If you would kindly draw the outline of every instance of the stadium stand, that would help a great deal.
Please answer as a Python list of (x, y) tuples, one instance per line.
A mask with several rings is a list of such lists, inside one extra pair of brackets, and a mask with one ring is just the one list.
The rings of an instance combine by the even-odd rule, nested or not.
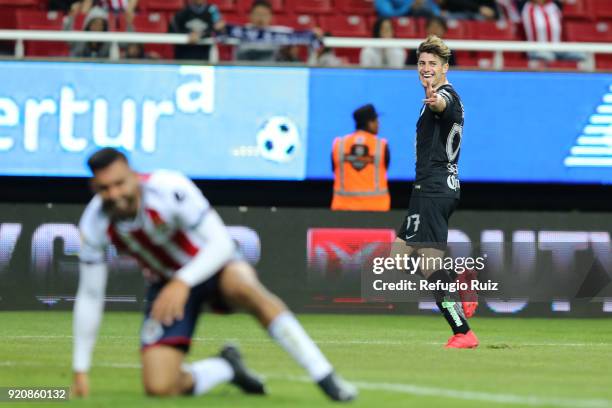
[(322, 16), (319, 20), (322, 28), (325, 32), (329, 32), (332, 36), (347, 37), (369, 37), (371, 30), (368, 29), (367, 21), (365, 17), (357, 15), (332, 15), (328, 16)]
[(138, 7), (140, 11), (151, 12), (166, 12), (175, 13), (182, 8), (184, 4), (184, 0), (139, 0)]
[(331, 14), (334, 10), (334, 8), (331, 0), (287, 0), (288, 10), (291, 10), (297, 13), (310, 14)]
[[(15, 13), (15, 24), (17, 29), (48, 30), (62, 30), (63, 14), (55, 11), (44, 11), (32, 9), (18, 9)], [(25, 41), (25, 52), (27, 56), (45, 57), (46, 56), (69, 56), (69, 47), (67, 43), (63, 42), (47, 42)], [(79, 25), (82, 26), (82, 20)]]
[[(274, 24), (292, 27), (298, 30), (306, 30), (318, 27), (336, 37), (370, 37), (373, 24), (376, 20), (373, 0), (270, 0), (274, 13)], [(612, 42), (612, 10), (609, 0), (565, 0), (563, 10), (563, 40), (570, 42)], [(47, 0), (0, 0), (0, 29), (32, 29), (61, 30), (63, 14), (57, 12), (46, 12)], [(461, 40), (524, 41), (524, 31), (521, 25), (503, 21), (498, 22), (459, 20), (449, 20), (445, 39)], [(184, 5), (185, 0), (140, 0), (134, 23), (136, 32), (155, 33), (165, 33), (171, 16)], [(227, 22), (231, 24), (245, 24), (248, 20), (248, 13), (253, 0), (208, 0), (218, 6)], [(68, 46), (61, 42), (43, 42), (26, 41), (25, 46), (25, 55), (38, 57), (57, 56), (67, 56)], [(422, 38), (425, 34), (425, 20), (406, 17), (393, 19), (396, 38)], [(458, 51), (457, 59), (461, 67), (489, 67), (493, 58), (493, 52)], [(504, 53), (505, 67), (510, 68), (533, 68), (524, 53)], [(163, 58), (172, 58), (172, 45), (158, 44), (146, 46), (145, 51), (159, 54)], [(602, 69), (612, 69), (612, 55), (596, 55), (596, 67)], [(338, 53), (348, 59), (350, 63), (358, 63), (359, 49), (337, 49)], [(126, 29), (124, 17), (117, 17), (117, 21), (111, 21), (111, 28), (121, 31)], [(0, 53), (10, 54), (15, 42), (5, 41), (0, 44)], [(220, 46), (221, 60), (230, 60), (232, 56), (231, 47)], [(561, 68), (575, 68), (576, 62), (553, 62), (549, 66)], [(78, 16), (75, 27), (81, 29), (84, 16)]]

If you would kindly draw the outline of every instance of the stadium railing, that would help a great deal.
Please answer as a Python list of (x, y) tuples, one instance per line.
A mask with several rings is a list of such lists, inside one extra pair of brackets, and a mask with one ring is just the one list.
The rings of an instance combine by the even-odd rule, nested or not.
[[(157, 44), (188, 44), (188, 34), (171, 34), (108, 32), (104, 33), (96, 32), (40, 30), (0, 30), (0, 40), (15, 41), (15, 58), (22, 59), (25, 55), (24, 41), (55, 41), (78, 42), (93, 41), (111, 43), (110, 60), (116, 60), (120, 58), (120, 45), (128, 43)], [(583, 53), (586, 57), (578, 66), (580, 70), (591, 71), (595, 70), (595, 54), (612, 54), (612, 43), (571, 43), (567, 42), (553, 43), (543, 43), (518, 41), (447, 40), (446, 42), (451, 49), (461, 51), (489, 51), (494, 53), (491, 69), (499, 70), (504, 68), (504, 52), (529, 52), (546, 51), (570, 53)], [(395, 47), (410, 49), (416, 49), (422, 40), (418, 39), (389, 39), (367, 38), (337, 37), (325, 37), (324, 45), (333, 48), (351, 48), (374, 47), (378, 48)], [(210, 63), (218, 63), (218, 52), (212, 52)], [(202, 39), (200, 44), (216, 44), (215, 39)], [(223, 44), (238, 45), (238, 40), (225, 40)]]

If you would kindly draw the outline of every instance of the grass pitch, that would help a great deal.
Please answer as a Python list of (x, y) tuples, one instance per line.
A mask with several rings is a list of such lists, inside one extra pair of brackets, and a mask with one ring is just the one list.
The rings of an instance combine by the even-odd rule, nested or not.
[[(612, 325), (609, 319), (561, 319), (475, 318), (470, 323), (482, 342), (477, 350), (446, 350), (442, 347), (450, 333), (441, 316), (300, 315), (299, 319), (342, 375), (360, 386), (360, 397), (350, 406), (359, 407), (545, 407), (612, 407)], [(246, 315), (221, 316), (211, 315), (202, 316), (189, 360), (201, 359), (217, 353), (224, 342), (230, 340), (239, 343), (249, 367), (267, 377), (269, 395), (265, 397), (247, 397), (230, 385), (219, 386), (210, 394), (194, 398), (153, 399), (144, 396), (140, 383), (138, 330), (141, 322), (140, 313), (108, 312), (105, 317), (98, 340), (91, 377), (92, 396), (87, 400), (74, 400), (67, 403), (72, 407), (318, 407), (332, 404), (306, 377), (305, 373)], [(0, 387), (36, 387), (69, 386), (71, 378), (71, 314), (67, 312), (1, 312), (0, 317)], [(12, 405), (19, 407), (60, 406), (65, 403), (22, 403)], [(0, 403), (0, 408), (11, 403)]]

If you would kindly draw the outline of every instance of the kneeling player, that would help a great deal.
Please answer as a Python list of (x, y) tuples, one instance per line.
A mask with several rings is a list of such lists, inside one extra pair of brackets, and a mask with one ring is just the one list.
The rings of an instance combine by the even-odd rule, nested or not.
[(112, 243), (121, 252), (128, 253), (138, 260), (149, 283), (145, 319), (141, 329), (143, 382), (147, 394), (157, 396), (205, 393), (221, 382), (232, 382), (247, 393), (264, 394), (266, 389), (260, 379), (245, 368), (236, 346), (224, 347), (219, 356), (185, 365), (184, 358), (188, 350), (201, 308), (206, 304), (218, 309), (229, 310), (234, 307), (242, 308), (254, 315), (274, 340), (282, 346), (308, 373), (329, 397), (338, 401), (349, 401), (357, 395), (356, 389), (335, 374), (331, 365), (281, 300), (269, 292), (259, 281), (253, 268), (241, 258), (223, 222), (194, 184), (177, 172), (157, 171), (145, 178), (139, 176), (129, 165), (126, 157), (115, 149), (105, 148), (92, 155), (87, 163), (93, 174), (93, 185), (97, 193), (84, 211), (80, 224), (82, 239), (79, 286), (74, 309), (74, 350), (73, 361), (74, 377), (73, 394), (84, 397), (89, 393), (88, 376), (93, 348), (103, 311), (107, 269), (104, 263), (105, 248)]

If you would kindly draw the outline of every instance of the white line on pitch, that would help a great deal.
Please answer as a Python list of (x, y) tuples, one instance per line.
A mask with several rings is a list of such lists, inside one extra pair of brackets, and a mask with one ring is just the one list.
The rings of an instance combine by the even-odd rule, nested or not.
[[(319, 344), (352, 344), (375, 345), (408, 345), (423, 344), (439, 346), (445, 344), (441, 342), (422, 342), (410, 340), (411, 341), (375, 340), (358, 340), (352, 339), (350, 340), (315, 340)], [(612, 347), (612, 343), (606, 343), (602, 342), (594, 343), (515, 343), (510, 340), (506, 343), (510, 348), (515, 347), (587, 347), (591, 346), (604, 347)], [(267, 339), (241, 339), (229, 337), (194, 337), (193, 340), (198, 342), (217, 341), (234, 341), (245, 344), (254, 343), (272, 343)], [(0, 340), (4, 339), (72, 339), (72, 335), (1, 335)], [(126, 339), (138, 342), (139, 336), (100, 335), (97, 339)], [(504, 339), (499, 339), (489, 344), (494, 346), (501, 342), (504, 343)], [(487, 347), (487, 343), (483, 343), (481, 348)]]
[[(605, 399), (585, 399), (550, 397), (542, 397), (530, 395), (495, 393), (475, 391), (457, 390), (412, 384), (378, 382), (352, 381), (359, 388), (365, 390), (391, 392), (421, 396), (436, 397), (474, 401), (533, 406), (551, 406), (573, 408), (612, 408), (612, 401)], [(142, 365), (134, 363), (106, 363), (100, 362), (93, 366), (123, 369), (140, 369)], [(267, 378), (271, 378), (275, 380), (280, 380), (309, 383), (313, 381), (309, 377), (293, 376), (263, 375)], [(0, 366), (45, 366), (45, 364), (28, 362), (0, 361)]]

